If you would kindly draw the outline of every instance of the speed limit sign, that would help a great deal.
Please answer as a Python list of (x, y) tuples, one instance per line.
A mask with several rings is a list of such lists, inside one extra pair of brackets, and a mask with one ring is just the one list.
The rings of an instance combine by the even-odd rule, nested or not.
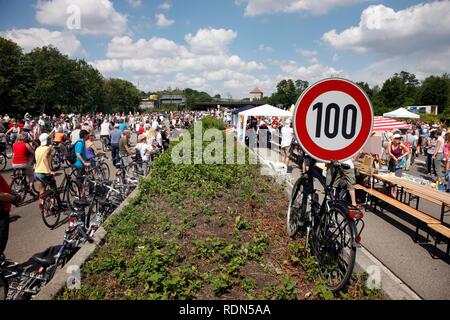
[(301, 146), (309, 155), (318, 160), (328, 162), (332, 160), (342, 161), (350, 158), (361, 150), (370, 136), (373, 128), (373, 110), (370, 100), (362, 89), (350, 81), (343, 79), (332, 78), (323, 80), (311, 86), (302, 94), (297, 103), (294, 113), (294, 128), (295, 134)]

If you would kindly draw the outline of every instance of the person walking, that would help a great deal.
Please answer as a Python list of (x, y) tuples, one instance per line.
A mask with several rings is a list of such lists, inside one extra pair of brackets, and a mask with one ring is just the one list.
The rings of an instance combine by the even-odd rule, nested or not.
[[(406, 166), (406, 161), (410, 151), (403, 143), (401, 139), (401, 134), (395, 133), (392, 140), (389, 144), (388, 149), (390, 159), (389, 160), (389, 168), (391, 172), (395, 173), (395, 176), (402, 177), (402, 173)], [(391, 195), (393, 198), (397, 198), (397, 187), (393, 185)]]
[(282, 155), (284, 156), (284, 160), (283, 160), (286, 167), (286, 171), (288, 171), (290, 158), (290, 148), (292, 141), (294, 137), (294, 131), (292, 127), (292, 123), (290, 119), (287, 119), (285, 123), (281, 130), (281, 145)]
[(436, 174), (435, 166), (435, 162), (434, 161), (433, 156), (436, 150), (436, 146), (437, 140), (435, 133), (435, 131), (431, 131), (425, 143), (426, 143), (427, 166), (427, 174), (431, 175), (432, 174)]
[(119, 156), (119, 144), (122, 134), (119, 128), (120, 124), (116, 123), (113, 130), (110, 135), (111, 147), (113, 165), (117, 167), (117, 165), (120, 161)]
[(436, 145), (435, 150), (432, 156), (432, 160), (434, 161), (435, 169), (435, 173), (437, 177), (437, 181), (440, 183), (443, 183), (443, 168), (442, 164), (445, 141), (443, 136), (442, 138), (442, 131), (443, 130), (439, 129), (436, 132)]

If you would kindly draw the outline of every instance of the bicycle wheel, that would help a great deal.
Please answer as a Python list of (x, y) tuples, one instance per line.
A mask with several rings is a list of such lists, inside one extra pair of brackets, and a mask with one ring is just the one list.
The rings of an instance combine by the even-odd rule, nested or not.
[(342, 290), (347, 284), (352, 274), (355, 262), (356, 254), (356, 247), (354, 246), (355, 228), (354, 221), (348, 218), (346, 212), (343, 208), (336, 206), (332, 206), (327, 214), (319, 218), (320, 222), (318, 226), (314, 230), (312, 234), (313, 252), (318, 260), (320, 276), (325, 282), (327, 286), (331, 291), (336, 292)]
[(7, 159), (5, 155), (6, 154), (1, 153), (3, 154), (0, 154), (0, 171), (3, 171), (6, 167), (7, 163)]
[(131, 163), (127, 168), (127, 174), (131, 177), (137, 178), (139, 174), (139, 168), (137, 164), (138, 163)]
[(294, 237), (297, 233), (300, 226), (300, 220), (302, 216), (306, 210), (306, 205), (304, 200), (303, 202), (304, 185), (305, 187), (304, 179), (298, 179), (295, 184), (292, 190), (291, 197), (287, 213), (287, 232), (290, 237)]
[(65, 191), (64, 197), (64, 201), (72, 208), (73, 202), (76, 198), (80, 198), (81, 197), (81, 193), (78, 185), (75, 181), (71, 180), (68, 184), (67, 188)]
[(20, 200), (19, 203), (22, 203), (24, 200), (27, 194), (27, 187), (26, 178), (22, 176), (18, 176), (14, 178), (10, 186), (11, 191), (15, 194), (19, 195), (20, 196)]
[(101, 172), (101, 176), (104, 182), (105, 181), (109, 181), (110, 177), (110, 168), (108, 164), (106, 163), (101, 163), (99, 167), (99, 168)]
[(58, 209), (57, 201), (54, 195), (53, 194), (45, 197), (43, 203), (41, 211), (42, 218), (44, 223), (47, 227), (51, 229), (55, 227), (58, 223), (60, 219), (61, 211), (59, 207)]
[(8, 292), (8, 282), (5, 277), (1, 275), (0, 278), (0, 301), (5, 300), (6, 300)]

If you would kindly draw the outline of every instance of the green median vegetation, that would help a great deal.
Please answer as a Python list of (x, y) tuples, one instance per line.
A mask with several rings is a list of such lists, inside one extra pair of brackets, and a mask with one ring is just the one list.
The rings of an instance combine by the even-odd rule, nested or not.
[[(261, 175), (259, 165), (239, 164), (210, 165), (206, 164), (174, 164), (171, 159), (171, 149), (157, 159), (149, 177), (141, 181), (138, 196), (127, 206), (108, 220), (105, 226), (108, 232), (106, 240), (82, 267), (81, 290), (64, 289), (56, 298), (61, 299), (224, 299), (355, 299), (380, 298), (379, 293), (370, 291), (363, 286), (363, 280), (357, 279), (347, 291), (340, 294), (332, 294), (319, 283), (315, 259), (309, 256), (300, 241), (290, 239), (285, 232), (285, 214), (288, 203), (287, 195), (271, 177)], [(203, 123), (204, 128), (223, 128), (223, 122), (208, 117)], [(204, 148), (212, 142), (203, 142)]]

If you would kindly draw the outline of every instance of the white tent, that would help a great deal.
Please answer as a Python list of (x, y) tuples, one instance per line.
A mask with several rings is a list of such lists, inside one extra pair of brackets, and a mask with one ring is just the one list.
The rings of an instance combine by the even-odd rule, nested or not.
[(293, 114), (291, 112), (277, 108), (273, 106), (267, 104), (258, 107), (243, 111), (239, 113), (239, 118), (243, 117), (243, 122), (239, 123), (238, 131), (239, 135), (244, 142), (245, 138), (246, 126), (248, 117), (254, 116), (273, 117), (279, 117), (292, 118)]
[(412, 119), (419, 119), (420, 117), (420, 116), (407, 110), (404, 108), (400, 108), (398, 109), (388, 113), (384, 113), (383, 116), (389, 118), (393, 118)]

